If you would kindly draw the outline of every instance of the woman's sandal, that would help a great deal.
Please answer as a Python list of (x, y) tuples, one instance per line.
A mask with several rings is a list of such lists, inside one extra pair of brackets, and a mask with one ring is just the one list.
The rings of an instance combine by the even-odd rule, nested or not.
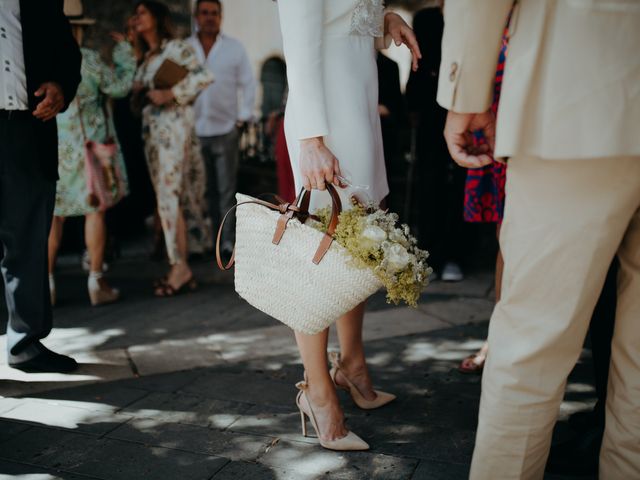
[(153, 288), (156, 289), (166, 284), (168, 280), (168, 275), (165, 275), (153, 281)]
[[(486, 360), (486, 356), (475, 353), (463, 359), (458, 368), (458, 371), (464, 374), (481, 374), (483, 370)], [(480, 362), (475, 360), (479, 358), (483, 358)]]
[(171, 297), (185, 293), (195, 291), (197, 287), (197, 284), (195, 280), (192, 275), (192, 277), (176, 289), (166, 281), (155, 287), (155, 291), (154, 293), (156, 297)]

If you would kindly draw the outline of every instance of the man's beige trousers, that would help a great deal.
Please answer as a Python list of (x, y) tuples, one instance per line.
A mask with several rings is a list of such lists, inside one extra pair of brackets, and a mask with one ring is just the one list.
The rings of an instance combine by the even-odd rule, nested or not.
[(609, 265), (616, 253), (620, 260), (616, 325), (613, 340), (605, 432), (600, 463), (600, 479), (605, 480), (640, 479), (640, 157), (626, 157), (554, 161), (522, 156), (510, 159), (507, 176), (506, 210), (500, 241), (505, 261), (502, 296), (491, 319), (489, 333), (489, 354), (483, 377), (478, 429), (470, 476), (471, 480), (542, 479), (554, 426), (568, 376), (580, 354), (594, 307), (600, 294)]

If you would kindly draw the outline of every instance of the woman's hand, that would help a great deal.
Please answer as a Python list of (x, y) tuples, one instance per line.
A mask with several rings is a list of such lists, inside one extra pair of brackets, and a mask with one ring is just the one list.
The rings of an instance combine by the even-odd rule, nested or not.
[(147, 96), (155, 106), (162, 106), (171, 103), (175, 98), (171, 89), (155, 89), (151, 90), (147, 93)]
[(304, 188), (308, 190), (314, 189), (325, 190), (325, 182), (332, 183), (337, 186), (340, 186), (340, 179), (341, 173), (338, 161), (332, 153), (324, 144), (322, 137), (306, 139), (300, 141), (301, 150), (300, 155), (300, 170), (302, 177)]
[(418, 60), (422, 58), (419, 46), (414, 33), (410, 26), (397, 14), (392, 12), (385, 13), (384, 22), (384, 35), (390, 34), (397, 47), (404, 44), (408, 47), (412, 55), (412, 67), (413, 71), (417, 71), (418, 67)]
[(119, 43), (127, 40), (124, 34), (120, 32), (114, 31), (113, 31), (109, 33), (110, 37), (117, 43)]

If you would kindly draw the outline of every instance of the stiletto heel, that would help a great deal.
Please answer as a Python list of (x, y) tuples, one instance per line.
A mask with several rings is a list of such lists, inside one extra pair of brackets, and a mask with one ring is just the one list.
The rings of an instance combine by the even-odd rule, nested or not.
[(307, 430), (306, 416), (305, 416), (304, 412), (300, 409), (301, 424), (302, 430), (302, 434), (304, 437), (308, 437)]
[[(334, 440), (323, 440), (320, 435), (318, 425), (310, 401), (306, 394), (309, 385), (304, 381), (296, 383), (296, 387), (300, 390), (296, 397), (296, 403), (301, 415), (302, 433), (307, 438), (307, 418), (310, 420), (320, 444), (324, 448), (337, 451), (352, 451), (367, 450), (370, 448), (368, 444), (353, 432), (349, 431), (347, 435), (341, 438)], [(308, 408), (307, 412), (302, 402), (303, 397)]]
[[(330, 371), (330, 375), (336, 387), (349, 392), (354, 402), (359, 408), (367, 410), (379, 408), (393, 401), (397, 397), (394, 395), (386, 392), (375, 390), (376, 396), (375, 400), (369, 400), (365, 398), (359, 390), (346, 375), (340, 364), (339, 355), (337, 352), (330, 352), (329, 356), (332, 366)], [(347, 386), (339, 385), (336, 380), (336, 374), (340, 370), (343, 378), (347, 381)]]

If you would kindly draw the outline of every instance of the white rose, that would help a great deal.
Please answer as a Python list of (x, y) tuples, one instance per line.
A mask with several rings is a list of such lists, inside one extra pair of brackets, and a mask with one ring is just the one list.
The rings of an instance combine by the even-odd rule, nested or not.
[(387, 235), (385, 231), (381, 228), (375, 225), (368, 225), (363, 229), (362, 234), (363, 243), (366, 248), (379, 248), (382, 243), (387, 239)]
[(398, 243), (404, 247), (406, 248), (410, 245), (402, 230), (398, 228), (394, 228), (394, 230), (390, 232), (389, 237), (389, 239), (393, 242)]
[(392, 244), (385, 252), (385, 259), (387, 260), (388, 270), (392, 272), (397, 272), (405, 269), (411, 260), (411, 256), (403, 246), (399, 244)]

